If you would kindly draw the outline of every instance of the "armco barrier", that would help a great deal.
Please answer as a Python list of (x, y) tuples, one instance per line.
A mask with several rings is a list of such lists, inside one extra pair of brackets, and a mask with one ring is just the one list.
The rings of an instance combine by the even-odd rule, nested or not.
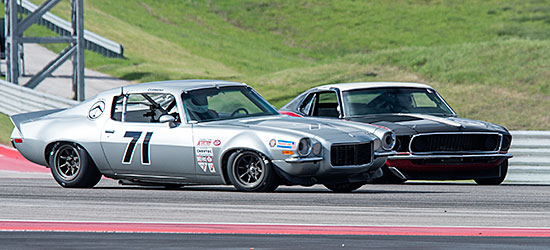
[(0, 113), (11, 115), (19, 113), (51, 109), (64, 108), (76, 105), (79, 102), (63, 98), (40, 92), (24, 87), (13, 84), (3, 80), (0, 80)]
[[(123, 57), (123, 46), (120, 44), (96, 34), (88, 30), (84, 30), (85, 49), (87, 49), (101, 54), (107, 57)], [(67, 36), (71, 36), (72, 32), (72, 28), (71, 23), (49, 12), (48, 12), (38, 19), (36, 23), (44, 26), (60, 35)], [(16, 1), (20, 8), (19, 11), (20, 11), (28, 15), (38, 8), (38, 6), (27, 0), (22, 0), (19, 6), (20, 1)], [(4, 2), (6, 1), (2, 0), (0, 1)]]
[(511, 131), (513, 138), (510, 152), (515, 156), (509, 161), (509, 172), (506, 181), (511, 183), (516, 182), (527, 182), (531, 183), (550, 184), (550, 131)]

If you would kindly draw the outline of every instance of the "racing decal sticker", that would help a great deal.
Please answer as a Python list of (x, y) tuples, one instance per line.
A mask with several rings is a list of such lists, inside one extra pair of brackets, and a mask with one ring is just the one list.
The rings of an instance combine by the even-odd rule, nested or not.
[(211, 173), (216, 173), (213, 162), (213, 158), (214, 154), (213, 153), (213, 149), (210, 147), (196, 147), (195, 151), (196, 155), (196, 158), (198, 166), (206, 173), (208, 171)]
[(93, 120), (101, 116), (103, 113), (105, 109), (105, 105), (104, 101), (100, 100), (101, 101), (98, 101), (92, 105), (89, 111), (88, 118)]
[(281, 140), (277, 140), (277, 148), (288, 149), (294, 149), (295, 146), (295, 142), (293, 141)]
[(275, 139), (271, 139), (269, 142), (269, 146), (271, 147), (275, 147), (276, 145), (276, 140)]
[(212, 173), (216, 173), (214, 166), (214, 164), (212, 163), (208, 163), (208, 167), (210, 172)]
[(207, 147), (211, 146), (212, 142), (212, 140), (210, 139), (201, 139), (198, 141), (196, 146), (201, 147)]
[[(137, 143), (143, 133), (142, 131), (126, 131), (123, 138), (133, 138), (128, 144), (125, 151), (124, 155), (122, 159), (122, 164), (131, 164), (136, 146)], [(142, 165), (151, 165), (150, 156), (150, 142), (153, 132), (147, 132), (141, 145), (142, 146), (141, 151), (142, 152), (141, 161)]]
[(200, 139), (197, 143), (196, 147), (209, 147), (213, 145), (213, 146), (217, 147), (221, 145), (221, 140), (217, 139), (213, 140), (214, 139)]

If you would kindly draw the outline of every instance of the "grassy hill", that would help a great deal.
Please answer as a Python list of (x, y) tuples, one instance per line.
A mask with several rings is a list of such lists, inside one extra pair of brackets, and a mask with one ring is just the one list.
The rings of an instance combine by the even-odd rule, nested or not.
[[(297, 94), (310, 87), (328, 83), (360, 81), (413, 81), (426, 83), (435, 87), (461, 116), (495, 122), (514, 130), (523, 129), (550, 130), (550, 116), (545, 112), (550, 105), (550, 0), (480, 0), (458, 1), (432, 0), (361, 1), (347, 0), (333, 1), (311, 0), (249, 0), (200, 1), (192, 0), (135, 0), (129, 1), (95, 0), (85, 2), (85, 28), (123, 44), (125, 48), (125, 59), (107, 59), (90, 52), (86, 54), (86, 66), (135, 82), (172, 79), (204, 78), (243, 81), (250, 84), (275, 105), (279, 107)], [(63, 1), (53, 12), (68, 19), (69, 15), (68, 1)], [(34, 27), (26, 35), (47, 33), (42, 29)], [(50, 46), (57, 50), (63, 46)]]

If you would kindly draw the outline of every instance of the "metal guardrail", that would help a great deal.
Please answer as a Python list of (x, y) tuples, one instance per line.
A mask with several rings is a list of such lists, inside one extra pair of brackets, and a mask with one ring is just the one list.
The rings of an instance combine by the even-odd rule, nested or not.
[(44, 110), (70, 107), (79, 103), (79, 102), (55, 96), (10, 83), (0, 79), (0, 112), (9, 115), (20, 113)]
[(523, 182), (546, 184), (550, 183), (550, 131), (511, 131), (513, 137), (510, 152), (515, 156), (509, 160), (509, 171), (505, 182)]
[[(87, 49), (101, 54), (107, 57), (123, 57), (123, 46), (120, 44), (96, 34), (88, 30), (84, 30), (85, 49)], [(72, 28), (71, 23), (49, 12), (48, 12), (38, 19), (37, 24), (44, 26), (62, 36), (71, 36), (72, 32)], [(26, 14), (30, 14), (39, 7), (27, 0), (22, 0), (19, 11)]]

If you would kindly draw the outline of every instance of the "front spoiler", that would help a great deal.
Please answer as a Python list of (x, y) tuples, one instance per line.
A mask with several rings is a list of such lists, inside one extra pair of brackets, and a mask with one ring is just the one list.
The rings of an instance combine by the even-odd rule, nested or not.
[(412, 154), (400, 155), (396, 155), (390, 156), (389, 155), (388, 160), (411, 160), (432, 159), (440, 159), (461, 158), (503, 158), (508, 159), (513, 157), (513, 155), (508, 153), (504, 154), (481, 154), (459, 155), (434, 155), (436, 154), (430, 155), (416, 155)]

